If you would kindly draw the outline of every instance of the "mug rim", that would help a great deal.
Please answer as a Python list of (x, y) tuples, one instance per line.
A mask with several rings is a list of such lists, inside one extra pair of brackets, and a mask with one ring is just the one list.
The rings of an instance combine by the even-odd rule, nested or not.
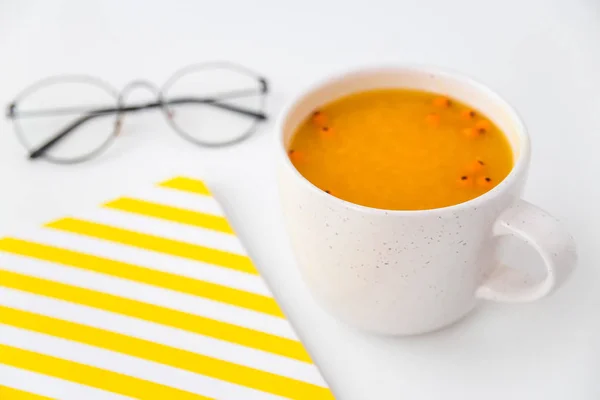
[[(508, 191), (519, 179), (525, 172), (529, 163), (531, 150), (529, 136), (523, 120), (518, 113), (503, 97), (486, 85), (462, 73), (455, 72), (446, 68), (406, 64), (398, 64), (394, 65), (358, 67), (350, 69), (345, 72), (330, 74), (312, 84), (288, 101), (278, 116), (276, 127), (276, 141), (278, 157), (289, 170), (310, 190), (328, 200), (333, 201), (357, 211), (373, 214), (412, 216), (422, 216), (426, 214), (438, 214), (474, 208)], [(284, 142), (284, 126), (292, 110), (313, 93), (329, 85), (367, 74), (388, 73), (392, 72), (416, 72), (426, 74), (432, 74), (438, 77), (454, 79), (464, 85), (471, 86), (481, 93), (505, 107), (515, 124), (515, 130), (519, 139), (519, 154), (509, 174), (497, 185), (486, 193), (464, 202), (448, 206), (429, 209), (409, 210), (400, 210), (377, 208), (358, 204), (327, 194), (307, 179), (296, 169), (287, 155), (287, 149)]]

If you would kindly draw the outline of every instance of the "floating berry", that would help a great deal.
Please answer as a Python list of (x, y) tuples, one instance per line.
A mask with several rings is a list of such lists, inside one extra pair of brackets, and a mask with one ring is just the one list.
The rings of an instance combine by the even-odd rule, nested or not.
[(471, 109), (465, 109), (461, 111), (460, 115), (462, 119), (467, 120), (473, 120), (476, 116), (477, 115), (475, 111)]
[(469, 187), (473, 185), (473, 179), (468, 175), (462, 175), (458, 180), (457, 182), (459, 187), (463, 187), (464, 188)]
[(312, 121), (314, 125), (321, 128), (327, 125), (328, 120), (327, 116), (321, 111), (317, 110), (313, 112), (312, 117)]
[(304, 153), (294, 150), (289, 150), (288, 153), (289, 156), (291, 161), (294, 163), (296, 163), (304, 161), (305, 157), (304, 158)]
[(332, 128), (328, 126), (324, 126), (320, 128), (320, 132), (322, 136), (327, 137), (333, 136), (333, 132), (334, 133)]
[(443, 96), (438, 96), (433, 99), (432, 104), (436, 107), (442, 108), (446, 108), (450, 107), (451, 103), (451, 102), (447, 97)]
[(488, 188), (490, 188), (494, 186), (493, 180), (490, 177), (486, 176), (482, 176), (477, 179), (477, 185), (481, 187)]
[(463, 131), (463, 135), (468, 138), (473, 139), (474, 139), (480, 136), (480, 134), (477, 130), (476, 128), (465, 128)]
[(485, 120), (480, 120), (475, 124), (475, 128), (479, 134), (484, 134), (490, 131), (491, 127), (491, 125), (489, 121)]

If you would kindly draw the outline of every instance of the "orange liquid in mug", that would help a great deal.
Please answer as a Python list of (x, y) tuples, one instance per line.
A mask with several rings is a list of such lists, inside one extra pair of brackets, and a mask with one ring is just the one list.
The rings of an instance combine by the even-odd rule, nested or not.
[(445, 207), (468, 201), (492, 189), (508, 175), (513, 165), (513, 154), (507, 138), (493, 122), (476, 110), (453, 99), (428, 92), (400, 89), (385, 89), (357, 93), (339, 99), (318, 109), (299, 126), (293, 137), (288, 150), (291, 161), (300, 173), (316, 186), (332, 195), (356, 204), (382, 209), (399, 210), (418, 210)]

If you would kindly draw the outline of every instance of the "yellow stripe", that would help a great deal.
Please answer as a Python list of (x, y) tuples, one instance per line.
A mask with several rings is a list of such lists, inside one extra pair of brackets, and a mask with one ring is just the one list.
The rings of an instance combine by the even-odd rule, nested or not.
[(290, 378), (198, 354), (188, 351), (84, 325), (0, 306), (0, 323), (12, 326), (62, 338), (152, 361), (242, 386), (292, 399), (316, 400), (321, 399), (333, 399), (329, 390), (325, 388)]
[(28, 392), (22, 391), (4, 386), (0, 386), (0, 400), (52, 400), (51, 398), (34, 394)]
[(52, 281), (15, 273), (0, 269), (0, 286), (6, 287), (96, 308), (176, 328), (276, 354), (311, 363), (310, 358), (300, 342), (247, 328), (171, 309), (108, 294), (81, 288)]
[(77, 383), (126, 396), (151, 400), (175, 399), (180, 400), (210, 400), (210, 398), (125, 375), (78, 363), (57, 358), (0, 344), (0, 363)]
[(45, 225), (51, 228), (84, 235), (136, 247), (216, 265), (244, 272), (258, 275), (257, 271), (248, 257), (241, 255), (198, 245), (178, 241), (147, 234), (131, 231), (102, 224), (71, 218), (65, 218)]
[(0, 238), (0, 250), (11, 253), (43, 260), (126, 279), (209, 299), (282, 318), (284, 317), (279, 307), (273, 298), (199, 280), (108, 259), (28, 241), (12, 238)]
[(123, 197), (103, 205), (106, 207), (132, 213), (166, 220), (213, 230), (229, 234), (234, 233), (227, 220), (223, 217), (174, 207), (132, 198)]
[(211, 196), (211, 192), (207, 187), (202, 181), (190, 178), (184, 177), (176, 177), (166, 181), (159, 184), (159, 186), (170, 188), (201, 195)]

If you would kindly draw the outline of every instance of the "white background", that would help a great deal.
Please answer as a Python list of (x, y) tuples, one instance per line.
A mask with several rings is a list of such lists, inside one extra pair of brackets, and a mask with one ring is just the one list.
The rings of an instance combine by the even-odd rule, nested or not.
[(134, 115), (125, 120), (124, 132), (110, 150), (93, 161), (72, 167), (27, 161), (8, 121), (0, 121), (0, 234), (30, 226), (109, 199), (130, 187), (178, 173), (203, 175), (223, 200), (235, 226), (338, 397), (343, 400), (428, 399), (497, 399), (592, 400), (600, 398), (600, 185), (600, 2), (596, 0), (545, 1), (541, 0), (365, 1), (202, 0), (194, 1), (0, 1), (0, 104), (4, 105), (23, 88), (43, 76), (66, 73), (86, 73), (101, 77), (120, 87), (133, 78), (144, 78), (162, 84), (175, 70), (190, 63), (219, 59), (238, 61), (269, 76), (275, 90), (270, 99), (270, 114), (276, 117), (283, 103), (308, 84), (326, 74), (362, 64), (405, 62), (440, 65), (462, 71), (492, 86), (519, 110), (531, 133), (534, 153), (526, 198), (559, 217), (576, 238), (580, 252), (579, 268), (564, 288), (543, 302), (525, 305), (484, 304), (464, 322), (437, 333), (408, 339), (375, 337), (351, 330), (330, 318), (312, 301), (299, 277), (281, 225), (272, 159), (273, 123), (268, 123), (255, 137), (237, 147), (221, 150), (198, 149), (174, 135), (159, 112)]

